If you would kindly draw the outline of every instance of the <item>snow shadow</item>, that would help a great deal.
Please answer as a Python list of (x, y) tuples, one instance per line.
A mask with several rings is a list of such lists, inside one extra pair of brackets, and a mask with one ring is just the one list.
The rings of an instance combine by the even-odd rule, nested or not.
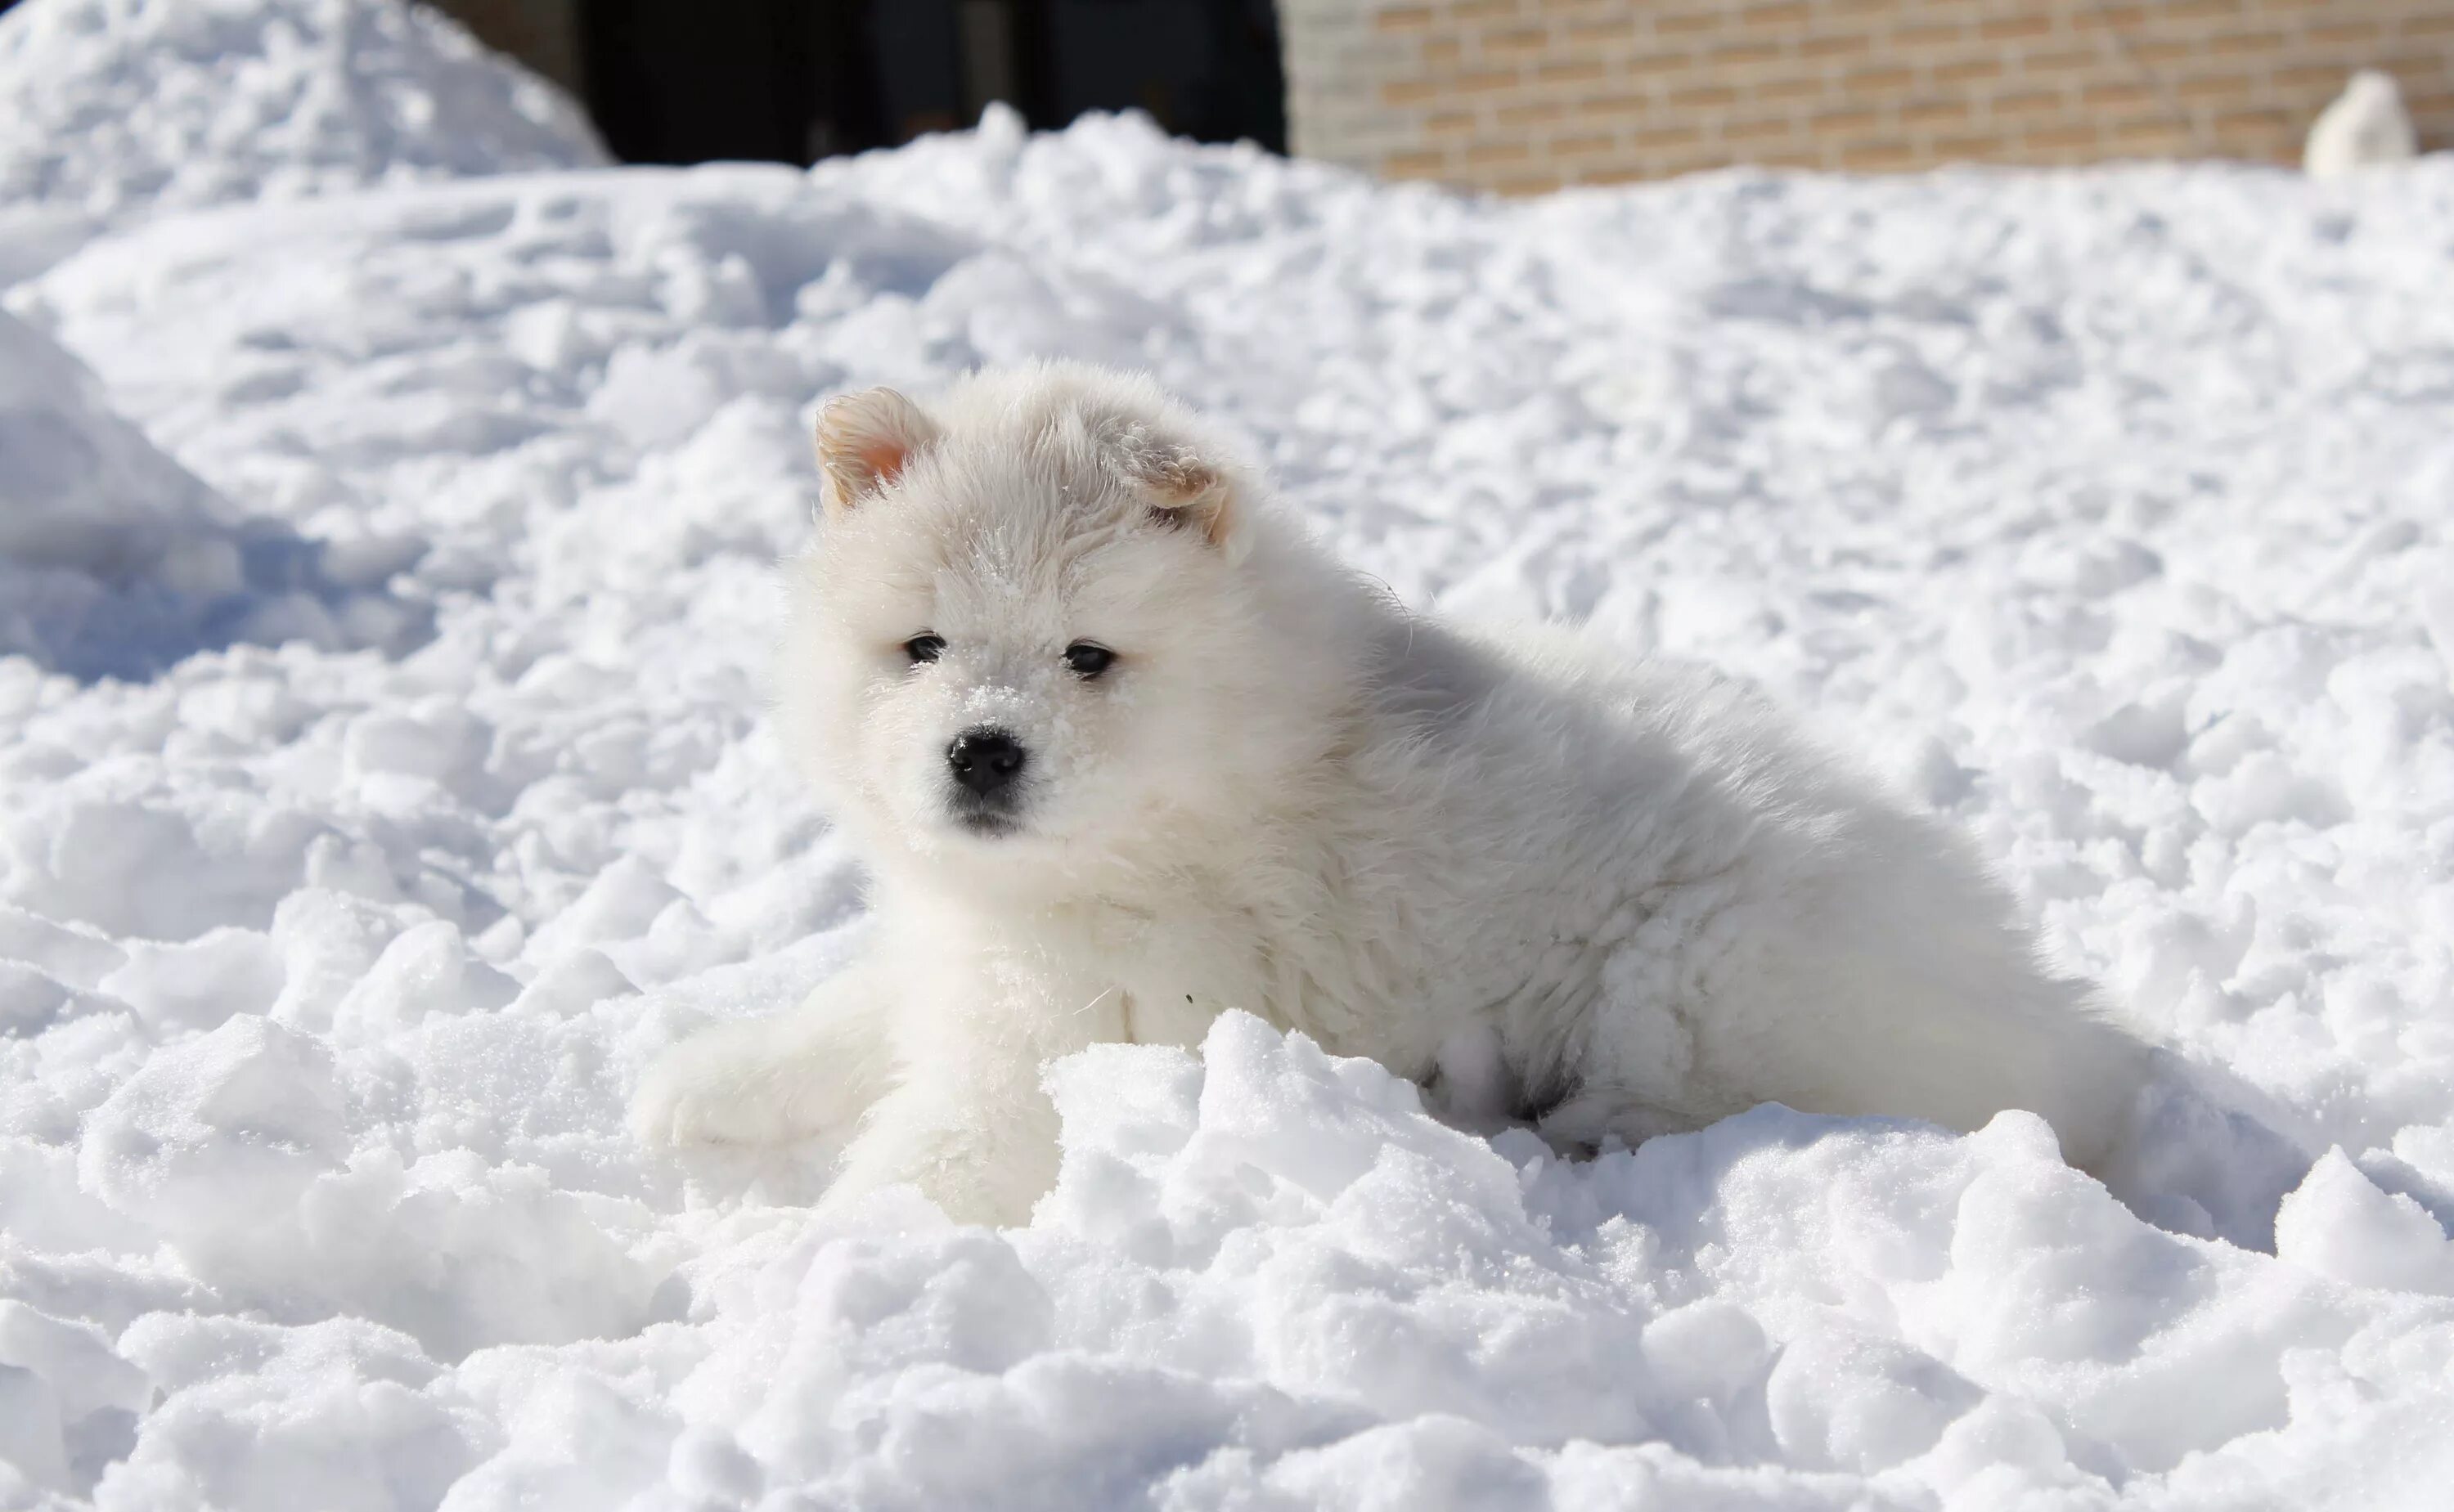
[(421, 607), (392, 601), (382, 585), (423, 552), (414, 541), (352, 551), (348, 562), (279, 522), (245, 517), (108, 408), (92, 376), (70, 355), (22, 322), (0, 314), (0, 655), (24, 655), (44, 668), (83, 680), (145, 678), (190, 655), (241, 642), (406, 649), (432, 633), (431, 616)]

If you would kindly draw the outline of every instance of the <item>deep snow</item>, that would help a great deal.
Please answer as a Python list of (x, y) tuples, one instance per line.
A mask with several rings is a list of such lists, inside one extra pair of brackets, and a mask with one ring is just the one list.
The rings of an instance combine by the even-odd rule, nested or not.
[[(96, 602), (175, 604), (167, 619), (27, 620), (0, 665), (0, 1505), (304, 1507), (2429, 1506), (2454, 1473), (2454, 162), (2324, 184), (2225, 167), (1854, 180), (1732, 174), (1510, 206), (1464, 201), (1096, 120), (1028, 141), (1011, 124), (821, 168), (556, 172), (341, 193), (255, 128), (244, 96), (196, 180), (230, 208), (138, 215), (12, 291), (0, 339), (0, 585), (73, 570)], [(2152, 1227), (2056, 1161), (2042, 1124), (2010, 1114), (1975, 1137), (1767, 1109), (1582, 1165), (1439, 1127), (1386, 1075), (1229, 1019), (1202, 1054), (1111, 1047), (1059, 1065), (1065, 1174), (1029, 1229), (962, 1231), (891, 1197), (831, 1227), (804, 1212), (826, 1152), (673, 1162), (633, 1148), (620, 1111), (639, 1064), (699, 1023), (781, 1006), (841, 957), (859, 924), (856, 878), (763, 726), (772, 560), (807, 537), (809, 410), (822, 393), (1042, 353), (1143, 365), (1249, 436), (1338, 547), (1413, 600), (1568, 616), (1756, 677), (1981, 837), (2056, 944), (2269, 1135), (2261, 1143), (2175, 1102), (2138, 1157), (2172, 1201)], [(91, 51), (158, 61), (148, 11), (37, 0), (0, 21), (0, 98), (69, 72), (60, 15), (110, 16)], [(291, 576), (248, 577), (238, 539), (278, 541)], [(181, 564), (239, 559), (201, 600)], [(495, 166), (453, 145), (422, 159), (450, 172)]]

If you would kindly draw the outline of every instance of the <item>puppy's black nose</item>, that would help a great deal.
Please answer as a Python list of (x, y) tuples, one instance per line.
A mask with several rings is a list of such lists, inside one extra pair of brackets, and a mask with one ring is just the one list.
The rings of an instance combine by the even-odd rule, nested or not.
[(976, 795), (985, 799), (1007, 787), (1019, 775), (1028, 761), (1025, 747), (1006, 731), (989, 726), (965, 731), (954, 740), (947, 750), (947, 761), (956, 782)]

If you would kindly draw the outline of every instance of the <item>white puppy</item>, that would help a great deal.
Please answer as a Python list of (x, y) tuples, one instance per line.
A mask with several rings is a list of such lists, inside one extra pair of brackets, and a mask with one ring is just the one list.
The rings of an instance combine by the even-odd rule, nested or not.
[(960, 1219), (1019, 1222), (1053, 1181), (1057, 1141), (1042, 1064), (1097, 1041), (1196, 1044), (1216, 1014), (1238, 1007), (1421, 1083), (1452, 1118), (1480, 1125), (1519, 1119), (1568, 1150), (1695, 1127), (1771, 1099), (1819, 1113), (1908, 1115), (1968, 1130), (2007, 1106), (2042, 1112), (2081, 1164), (2103, 1157), (2145, 1068), (2144, 1047), (2097, 1016), (2082, 986), (2044, 974), (2002, 894), (1962, 842), (1810, 745), (1749, 692), (1700, 669), (1629, 658), (1559, 630), (1488, 635), (1414, 614), (1320, 552), (1222, 443), (1148, 382), (1069, 366), (972, 377), (927, 409), (886, 388), (835, 400), (817, 428), (827, 503), (821, 546), (799, 565), (784, 700), (789, 735), (872, 869), (877, 931), (869, 954), (783, 1018), (731, 1025), (683, 1044), (651, 1071), (634, 1108), (643, 1138), (763, 1142), (859, 1124), (831, 1196), (912, 1182)]

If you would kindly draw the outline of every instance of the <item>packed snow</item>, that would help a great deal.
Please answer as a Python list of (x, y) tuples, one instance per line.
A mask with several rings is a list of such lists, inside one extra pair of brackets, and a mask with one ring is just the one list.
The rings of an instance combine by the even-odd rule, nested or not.
[[(10, 291), (0, 335), (0, 1506), (120, 1508), (2366, 1507), (2438, 1506), (2454, 1462), (2454, 163), (2435, 159), (2331, 183), (2223, 166), (1859, 180), (1738, 173), (1501, 205), (1167, 138), (1132, 117), (1026, 138), (1013, 120), (819, 169), (595, 169), (404, 185), (263, 126), (298, 74), (251, 72), (182, 171), (229, 206), (191, 210), (135, 146), (66, 135), (138, 70), (208, 68), (162, 28), (209, 12), (250, 40), (345, 10), (387, 37), (441, 35), (379, 6), (33, 4), (0, 21), (12, 157), (73, 152), (115, 231), (53, 219), (64, 260)], [(1231, 1016), (1200, 1052), (1108, 1046), (1052, 1068), (1066, 1132), (1061, 1181), (1026, 1229), (959, 1229), (906, 1193), (816, 1219), (829, 1150), (653, 1155), (625, 1136), (622, 1107), (642, 1064), (700, 1025), (782, 1007), (844, 959), (862, 926), (857, 874), (776, 750), (764, 715), (777, 558), (809, 539), (808, 419), (823, 394), (1048, 353), (1143, 366), (1247, 437), (1334, 546), (1414, 602), (1564, 617), (1754, 677), (1981, 840), (2060, 953), (2172, 1048), (2176, 1096), (2135, 1152), (2142, 1218), (2062, 1164), (2041, 1121), (2008, 1113), (1976, 1135), (1769, 1108), (1582, 1164), (1433, 1122), (1409, 1084)], [(536, 162), (445, 110), (420, 169), (474, 175)], [(443, 48), (434, 98), (500, 90), (501, 65)]]

